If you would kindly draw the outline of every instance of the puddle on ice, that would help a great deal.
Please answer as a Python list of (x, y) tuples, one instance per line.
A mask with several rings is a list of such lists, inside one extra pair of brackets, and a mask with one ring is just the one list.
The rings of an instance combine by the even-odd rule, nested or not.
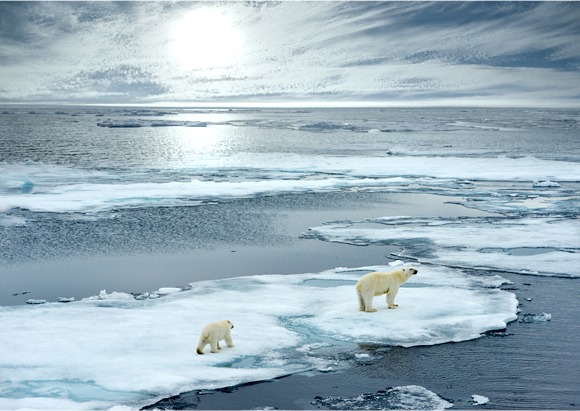
[[(388, 310), (384, 298), (375, 298), (376, 313), (359, 312), (353, 288), (364, 271), (391, 271), (393, 266), (377, 266), (348, 269), (343, 268), (312, 274), (252, 276), (192, 283), (191, 288), (154, 299), (138, 300), (129, 297), (101, 300), (97, 297), (69, 303), (0, 307), (0, 321), (3, 325), (0, 344), (5, 349), (0, 359), (0, 374), (2, 378), (0, 409), (27, 408), (109, 408), (115, 405), (140, 407), (181, 392), (204, 389), (214, 389), (311, 370), (322, 372), (340, 370), (357, 362), (358, 344), (405, 347), (463, 341), (479, 337), (488, 330), (505, 328), (508, 322), (517, 320), (517, 301), (514, 294), (497, 288), (505, 281), (499, 277), (473, 277), (454, 269), (414, 265), (419, 271), (397, 295), (398, 310)], [(233, 347), (223, 346), (218, 354), (196, 355), (195, 348), (201, 329), (208, 323), (227, 318), (233, 322)], [(305, 282), (316, 284), (332, 283), (335, 287), (305, 286)], [(377, 327), (377, 321), (388, 320), (390, 327)]]

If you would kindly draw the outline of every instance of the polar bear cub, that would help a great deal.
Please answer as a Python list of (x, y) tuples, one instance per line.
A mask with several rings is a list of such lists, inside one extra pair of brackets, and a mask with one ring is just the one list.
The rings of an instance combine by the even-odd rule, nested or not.
[(374, 297), (379, 295), (386, 294), (386, 299), (389, 309), (395, 309), (398, 305), (393, 303), (396, 295), (397, 295), (400, 285), (406, 282), (412, 276), (418, 273), (416, 269), (409, 267), (396, 270), (385, 273), (377, 272), (370, 273), (365, 275), (360, 278), (356, 285), (356, 289), (359, 305), (359, 311), (374, 312), (378, 310), (372, 308), (372, 302)]
[(219, 341), (224, 340), (229, 347), (233, 347), (233, 341), (231, 335), (231, 330), (235, 326), (228, 320), (224, 320), (212, 323), (205, 326), (202, 331), (198, 342), (197, 351), (198, 354), (203, 354), (203, 350), (208, 343), (210, 345), (212, 353), (217, 353), (221, 348), (219, 345)]

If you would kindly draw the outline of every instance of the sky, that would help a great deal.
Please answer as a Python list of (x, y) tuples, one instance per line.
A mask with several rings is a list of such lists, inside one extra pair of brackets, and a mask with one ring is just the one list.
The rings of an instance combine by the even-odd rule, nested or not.
[(580, 107), (580, 2), (346, 2), (342, 1), (222, 2), (107, 2), (18, 2), (0, 2), (0, 103), (199, 105), (410, 106)]

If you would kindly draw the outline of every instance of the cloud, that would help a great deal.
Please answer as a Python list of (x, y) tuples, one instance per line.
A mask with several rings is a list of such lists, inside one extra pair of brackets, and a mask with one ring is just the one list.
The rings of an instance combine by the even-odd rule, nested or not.
[[(325, 101), (401, 101), (454, 98), (492, 99), (498, 101), (532, 100), (538, 105), (560, 101), (562, 105), (576, 104), (580, 97), (580, 3), (548, 2), (332, 2), (226, 3), (196, 2), (0, 2), (0, 75), (3, 79), (0, 101), (9, 102), (59, 101), (68, 102), (175, 102), (320, 100)], [(187, 24), (202, 25), (196, 16), (212, 19), (205, 30), (187, 30)], [(222, 58), (208, 57), (210, 52), (223, 54)]]

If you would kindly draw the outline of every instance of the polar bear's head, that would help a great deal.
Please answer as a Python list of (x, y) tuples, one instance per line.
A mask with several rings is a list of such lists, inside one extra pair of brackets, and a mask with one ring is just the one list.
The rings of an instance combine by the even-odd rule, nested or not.
[(232, 321), (226, 320), (230, 327), (230, 329), (233, 329), (234, 327), (233, 323), (230, 322)]
[(404, 269), (403, 267), (403, 272), (408, 276), (416, 275), (417, 273), (419, 271), (411, 267), (405, 267)]

